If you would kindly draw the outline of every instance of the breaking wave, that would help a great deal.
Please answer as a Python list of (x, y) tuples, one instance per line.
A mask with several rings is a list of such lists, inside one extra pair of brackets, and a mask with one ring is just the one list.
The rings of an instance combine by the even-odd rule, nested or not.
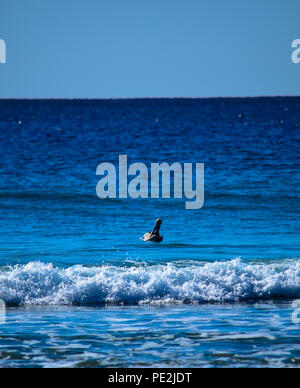
[(246, 263), (239, 259), (226, 262), (218, 262), (201, 265), (176, 266), (175, 264), (148, 266), (121, 267), (108, 265), (97, 267), (74, 266), (69, 268), (58, 268), (50, 264), (36, 262), (0, 269), (0, 297), (9, 305), (68, 305), (77, 304), (81, 305), (115, 303), (133, 304), (152, 303), (193, 303), (232, 302), (284, 298), (300, 298), (300, 262), (296, 260), (290, 260), (279, 263)]

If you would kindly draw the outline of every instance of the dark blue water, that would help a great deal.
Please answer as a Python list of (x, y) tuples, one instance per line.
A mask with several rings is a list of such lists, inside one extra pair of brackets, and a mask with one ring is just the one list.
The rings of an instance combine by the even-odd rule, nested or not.
[[(254, 99), (165, 99), (98, 101), (0, 101), (0, 297), (8, 305), (6, 324), (0, 326), (0, 366), (242, 366), (298, 366), (300, 355), (299, 326), (291, 321), (292, 301), (300, 298), (299, 225), (299, 180), (300, 98), (258, 98)], [(119, 154), (128, 154), (128, 163), (141, 162), (149, 166), (155, 162), (205, 162), (205, 204), (201, 210), (185, 210), (185, 199), (98, 199), (96, 193), (97, 182), (96, 169), (100, 162), (110, 162), (117, 166)], [(139, 239), (146, 232), (151, 230), (157, 216), (163, 219), (162, 233), (165, 240), (160, 244), (146, 244)]]

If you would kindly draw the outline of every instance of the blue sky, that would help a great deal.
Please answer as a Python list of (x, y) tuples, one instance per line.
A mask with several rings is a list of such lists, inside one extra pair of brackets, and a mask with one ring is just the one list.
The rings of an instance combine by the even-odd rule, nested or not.
[(0, 0), (0, 38), (7, 42), (7, 64), (0, 64), (0, 97), (36, 97), (85, 98), (185, 96), (198, 97), (217, 96), (288, 95), (300, 95), (300, 64), (296, 65), (291, 62), (291, 42), (300, 36), (300, 0), (107, 0)]

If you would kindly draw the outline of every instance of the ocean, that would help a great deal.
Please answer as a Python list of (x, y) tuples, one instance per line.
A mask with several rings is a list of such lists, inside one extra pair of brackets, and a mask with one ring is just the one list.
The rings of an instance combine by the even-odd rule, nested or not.
[[(298, 367), (300, 363), (300, 329), (295, 310), (300, 294), (299, 187), (300, 97), (274, 97), (268, 98), (74, 100), (0, 100), (0, 298), (6, 304), (5, 320), (0, 321), (0, 367)], [(185, 198), (153, 199), (98, 199), (95, 189), (100, 178), (96, 174), (97, 166), (104, 161), (118, 166), (119, 155), (128, 155), (128, 163), (205, 163), (205, 199), (203, 209), (185, 210)], [(161, 231), (163, 243), (144, 243), (141, 238), (145, 232), (151, 231), (158, 216), (163, 220)]]

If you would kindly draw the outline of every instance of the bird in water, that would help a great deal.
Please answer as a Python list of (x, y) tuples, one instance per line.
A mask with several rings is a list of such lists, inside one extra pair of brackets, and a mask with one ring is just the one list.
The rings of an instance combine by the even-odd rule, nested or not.
[(152, 232), (147, 232), (142, 238), (143, 241), (150, 242), (161, 242), (163, 239), (163, 237), (159, 234), (161, 225), (162, 224), (162, 220), (160, 218), (156, 220), (156, 223), (154, 228)]

